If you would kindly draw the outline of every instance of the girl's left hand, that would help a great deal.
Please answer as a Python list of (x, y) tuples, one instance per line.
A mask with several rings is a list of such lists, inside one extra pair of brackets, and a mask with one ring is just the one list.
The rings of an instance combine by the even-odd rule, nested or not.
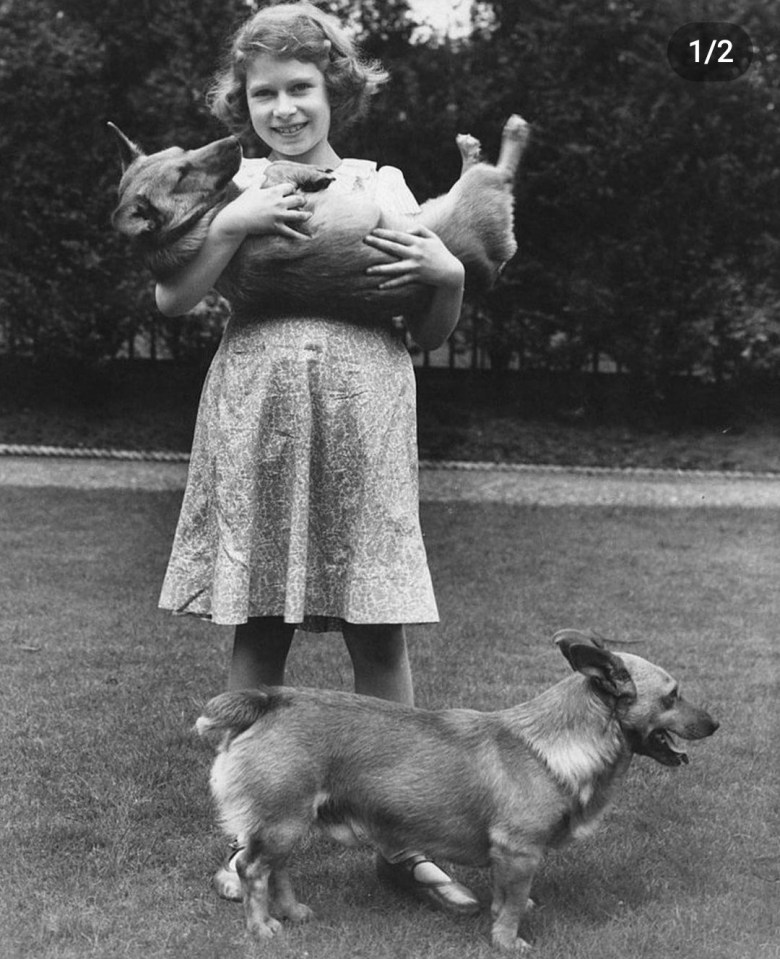
[(418, 225), (408, 232), (378, 228), (363, 239), (368, 245), (396, 258), (393, 262), (369, 267), (366, 272), (383, 280), (378, 286), (379, 290), (396, 288), (416, 283), (439, 287), (458, 287), (463, 285), (465, 271), (462, 263), (447, 248), (437, 235), (423, 225)]

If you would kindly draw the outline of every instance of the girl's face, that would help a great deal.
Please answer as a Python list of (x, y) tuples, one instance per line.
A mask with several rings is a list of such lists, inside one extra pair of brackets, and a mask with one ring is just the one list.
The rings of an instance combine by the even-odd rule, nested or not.
[(316, 64), (292, 59), (281, 59), (268, 54), (259, 54), (247, 65), (246, 92), (250, 119), (255, 132), (271, 148), (270, 159), (284, 159), (324, 166), (332, 165), (338, 159), (328, 141), (331, 115), (324, 75)]

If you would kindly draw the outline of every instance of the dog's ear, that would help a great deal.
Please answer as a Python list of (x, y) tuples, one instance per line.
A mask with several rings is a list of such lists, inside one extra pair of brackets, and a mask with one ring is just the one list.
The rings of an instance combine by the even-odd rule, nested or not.
[(601, 649), (605, 649), (606, 640), (601, 636), (591, 631), (586, 632), (578, 629), (567, 628), (558, 630), (553, 637), (553, 641), (561, 650), (568, 660), (568, 650), (572, 645), (584, 643), (588, 643)]
[(109, 121), (107, 125), (114, 133), (117, 139), (118, 143), (123, 172), (136, 160), (143, 156), (143, 151), (120, 130), (116, 125)]
[(556, 635), (556, 642), (573, 669), (592, 679), (599, 690), (614, 699), (636, 698), (636, 688), (628, 670), (620, 658), (602, 647), (581, 641), (586, 635), (579, 633), (580, 641), (576, 640), (577, 630), (566, 630)]

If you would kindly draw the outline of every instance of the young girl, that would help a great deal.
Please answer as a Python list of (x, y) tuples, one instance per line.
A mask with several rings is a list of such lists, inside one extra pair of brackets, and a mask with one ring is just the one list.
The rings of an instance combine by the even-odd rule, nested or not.
[[(283, 315), (266, 301), (249, 313), (232, 316), (205, 382), (194, 439), (187, 485), (160, 606), (236, 626), (228, 686), (232, 689), (284, 684), (285, 664), (295, 629), (341, 631), (353, 666), (355, 692), (412, 704), (414, 695), (403, 624), (438, 621), (418, 516), (415, 381), (408, 353), (389, 316), (351, 314), (348, 319), (331, 315), (326, 302), (304, 315)], [(412, 212), (418, 207), (399, 170), (339, 156), (329, 141), (331, 125), (341, 130), (363, 111), (369, 97), (388, 76), (377, 63), (362, 61), (337, 21), (305, 1), (266, 7), (239, 28), (210, 98), (213, 112), (237, 135), (255, 134), (270, 149), (267, 160), (245, 160), (236, 180), (247, 189), (215, 217), (199, 255), (172, 278), (157, 285), (157, 304), (165, 316), (186, 313), (204, 297), (247, 235), (269, 233), (301, 238), (294, 228), (308, 218), (290, 184), (260, 189), (268, 161), (286, 159), (332, 169), (336, 178), (329, 190), (369, 189), (387, 212)], [(407, 233), (376, 229), (364, 242), (395, 257), (391, 263), (371, 268), (380, 289), (422, 282), (434, 290), (426, 313), (405, 318), (417, 344), (430, 349), (444, 342), (458, 320), (463, 294), (464, 268), (432, 232), (422, 227)], [(473, 912), (480, 907), (473, 895), (415, 850), (400, 850), (391, 862), (378, 860), (379, 875), (450, 911)], [(241, 898), (235, 866), (237, 851), (215, 877), (218, 892), (229, 898)]]

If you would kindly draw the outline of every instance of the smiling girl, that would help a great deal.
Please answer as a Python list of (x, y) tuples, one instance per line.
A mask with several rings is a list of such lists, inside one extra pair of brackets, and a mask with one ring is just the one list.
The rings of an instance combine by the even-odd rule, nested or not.
[[(404, 625), (439, 621), (418, 516), (415, 380), (407, 347), (390, 317), (358, 309), (341, 318), (324, 302), (305, 314), (288, 315), (272, 302), (258, 302), (253, 310), (233, 313), (204, 385), (193, 444), (188, 480), (160, 606), (236, 626), (228, 684), (230, 690), (282, 684), (294, 630), (341, 631), (353, 666), (355, 692), (411, 704), (414, 698)], [(333, 170), (332, 191), (367, 190), (387, 213), (409, 213), (419, 209), (399, 170), (366, 160), (340, 157), (330, 142), (331, 130), (341, 131), (365, 111), (369, 97), (388, 77), (379, 64), (362, 60), (336, 19), (305, 2), (267, 6), (240, 27), (211, 95), (211, 110), (238, 136), (260, 139), (270, 151), (265, 159), (245, 159), (236, 179), (244, 192), (216, 215), (197, 257), (156, 289), (158, 306), (166, 316), (188, 312), (206, 295), (246, 236), (276, 233), (304, 242), (296, 229), (308, 216), (290, 183), (261, 189), (268, 162), (284, 158)], [(458, 321), (463, 295), (464, 267), (432, 232), (421, 226), (410, 232), (375, 230), (364, 242), (391, 255), (391, 262), (370, 269), (380, 288), (421, 282), (432, 289), (430, 307), (405, 319), (417, 344), (430, 349), (443, 343)], [(472, 913), (480, 907), (474, 896), (416, 850), (393, 850), (378, 860), (380, 875), (444, 909)], [(214, 877), (219, 892), (230, 899), (241, 895), (234, 861), (240, 849)]]

